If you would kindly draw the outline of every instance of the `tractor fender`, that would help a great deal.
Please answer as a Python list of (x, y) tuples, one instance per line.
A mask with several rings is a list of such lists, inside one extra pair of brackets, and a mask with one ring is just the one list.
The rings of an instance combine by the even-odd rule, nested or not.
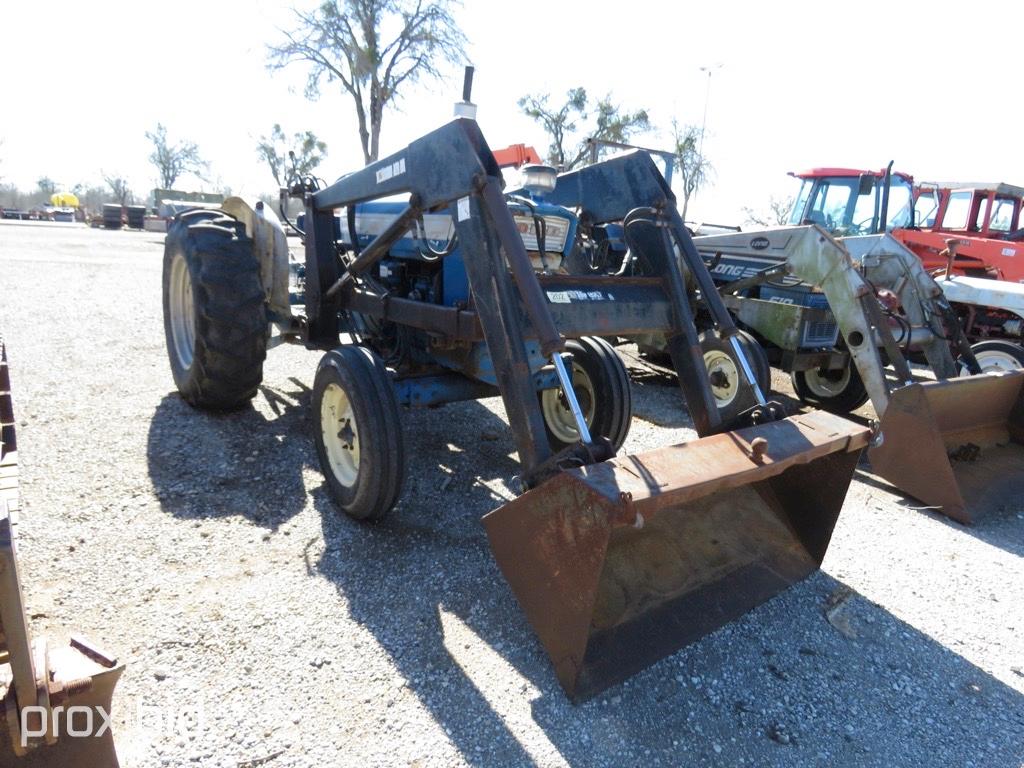
[(289, 297), (289, 252), (286, 235), (278, 218), (270, 206), (257, 202), (252, 205), (244, 198), (233, 196), (227, 198), (222, 205), (223, 210), (244, 224), (248, 235), (253, 241), (255, 254), (260, 262), (262, 283), (266, 291), (269, 307), (280, 319), (291, 318), (291, 311)]

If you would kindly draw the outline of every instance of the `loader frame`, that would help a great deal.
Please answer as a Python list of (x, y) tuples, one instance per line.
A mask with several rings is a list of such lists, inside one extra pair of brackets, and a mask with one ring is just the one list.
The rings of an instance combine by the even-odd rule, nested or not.
[[(475, 121), (459, 118), (397, 152), (318, 191), (305, 192), (305, 346), (327, 350), (338, 345), (339, 334), (352, 328), (346, 320), (354, 313), (428, 332), (440, 347), (487, 341), (498, 388), (451, 373), (396, 380), (402, 401), (429, 404), (502, 394), (528, 488), (550, 474), (552, 458), (536, 396), (539, 376), (552, 386), (551, 374), (532, 370), (525, 342), (535, 340), (544, 359), (561, 353), (565, 339), (589, 335), (617, 336), (646, 332), (664, 332), (697, 433), (704, 436), (734, 425), (722, 425), (704, 372), (698, 336), (678, 261), (664, 256), (668, 228), (681, 246), (685, 263), (705, 289), (704, 300), (720, 334), (727, 339), (737, 332), (732, 318), (719, 297), (675, 208), (674, 196), (649, 157), (640, 151), (559, 177), (559, 192), (549, 202), (581, 206), (594, 221), (617, 221), (641, 207), (654, 223), (642, 236), (650, 241), (651, 269), (645, 276), (624, 281), (608, 276), (536, 275), (503, 197), (501, 172)], [(449, 307), (392, 296), (375, 285), (369, 271), (422, 215), (447, 210), (455, 221), (475, 306)], [(347, 250), (336, 241), (335, 210), (401, 193), (410, 194), (409, 204), (376, 239), (360, 248), (356, 236)], [(759, 406), (746, 416), (746, 424), (778, 419), (782, 411), (761, 396)]]
[[(886, 374), (886, 361), (892, 366), (898, 387), (910, 384), (914, 379), (906, 356), (911, 350), (922, 353), (938, 379), (955, 378), (960, 372), (950, 350), (951, 342), (972, 374), (981, 372), (957, 318), (938, 285), (929, 277), (915, 256), (890, 235), (870, 235), (837, 240), (815, 224), (808, 226), (694, 238), (697, 247), (714, 274), (720, 274), (723, 259), (746, 259), (752, 274), (746, 278), (718, 285), (730, 308), (744, 324), (782, 350), (773, 359), (785, 371), (840, 367), (851, 357), (879, 416), (886, 410), (893, 386)], [(743, 295), (746, 290), (774, 279), (788, 279), (819, 288), (827, 300), (828, 310), (754, 299)], [(841, 348), (807, 350), (801, 343), (801, 333), (809, 323), (827, 321), (830, 313), (844, 341)], [(875, 292), (882, 288), (893, 291), (906, 315), (896, 337)]]
[[(305, 191), (305, 320), (299, 335), (307, 347), (330, 350), (324, 360), (336, 355), (341, 333), (359, 336), (367, 317), (425, 333), (439, 366), (388, 372), (400, 402), (422, 405), (501, 394), (519, 457), (523, 493), (482, 518), (494, 557), (551, 659), (563, 688), (574, 701), (590, 696), (775, 595), (819, 568), (859, 455), (868, 442), (869, 430), (822, 412), (789, 418), (760, 391), (739, 341), (739, 333), (677, 211), (673, 194), (649, 156), (639, 151), (561, 176), (549, 203), (575, 209), (590, 222), (620, 222), (644, 264), (643, 277), (538, 274), (503, 195), (501, 173), (475, 121), (458, 119), (324, 189)], [(562, 360), (566, 337), (631, 335), (662, 333), (699, 440), (658, 450), (618, 457), (609, 436), (588, 434)], [(470, 290), (468, 302), (447, 307), (388, 293), (373, 270), (422, 215), (446, 212), (453, 220)], [(695, 285), (701, 292), (702, 311), (733, 350), (757, 402), (726, 425), (715, 406), (691, 303)], [(558, 386), (573, 409), (580, 440), (556, 451), (548, 441), (537, 391)], [(356, 233), (356, 205), (405, 192), (409, 203), (368, 243)], [(335, 212), (345, 208), (350, 237), (341, 239)]]

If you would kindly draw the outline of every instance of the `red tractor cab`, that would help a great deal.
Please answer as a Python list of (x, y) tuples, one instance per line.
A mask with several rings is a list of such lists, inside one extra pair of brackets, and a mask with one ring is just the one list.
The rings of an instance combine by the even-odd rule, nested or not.
[(877, 171), (834, 167), (819, 168), (789, 174), (802, 182), (790, 212), (788, 223), (792, 225), (815, 224), (838, 236), (865, 235), (879, 233), (910, 225), (912, 220), (913, 178), (907, 174), (891, 171), (891, 167)]
[(1024, 279), (1024, 188), (1002, 183), (921, 182), (915, 189), (915, 216), (919, 229), (910, 229), (894, 234), (919, 257), (928, 269), (945, 270), (949, 261), (948, 240), (956, 239), (951, 272), (968, 276), (989, 277), (1021, 283)]
[[(839, 237), (889, 232), (918, 256), (927, 270), (976, 277), (986, 277), (1024, 283), (1024, 188), (1002, 183), (915, 183), (911, 175), (891, 171), (891, 167), (875, 171), (844, 168), (819, 168), (792, 174), (802, 182), (790, 214), (789, 224), (817, 224)], [(951, 254), (947, 241), (957, 240)]]

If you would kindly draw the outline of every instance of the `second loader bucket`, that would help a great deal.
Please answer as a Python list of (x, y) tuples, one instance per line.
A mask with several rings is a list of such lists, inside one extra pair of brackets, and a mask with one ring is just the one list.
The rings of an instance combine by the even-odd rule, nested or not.
[(942, 381), (916, 383), (893, 391), (880, 423), (882, 441), (868, 452), (873, 471), (910, 495), (957, 521), (967, 524), (974, 522), (971, 511), (989, 499), (1014, 497), (1024, 493), (1024, 386), (1024, 371), (983, 374)]
[(869, 430), (825, 412), (814, 412), (714, 436), (565, 471), (483, 517), (494, 556), (553, 663), (560, 683), (572, 700), (584, 700), (736, 618), (814, 572), (821, 564), (860, 453), (869, 441)]

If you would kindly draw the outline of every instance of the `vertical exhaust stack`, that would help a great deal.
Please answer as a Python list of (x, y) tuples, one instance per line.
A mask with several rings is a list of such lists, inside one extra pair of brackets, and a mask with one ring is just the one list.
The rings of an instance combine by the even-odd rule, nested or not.
[(471, 95), (474, 70), (474, 66), (466, 66), (464, 74), (463, 94), (462, 101), (454, 103), (454, 117), (458, 118), (461, 117), (475, 120), (477, 115), (477, 106), (471, 102)]

